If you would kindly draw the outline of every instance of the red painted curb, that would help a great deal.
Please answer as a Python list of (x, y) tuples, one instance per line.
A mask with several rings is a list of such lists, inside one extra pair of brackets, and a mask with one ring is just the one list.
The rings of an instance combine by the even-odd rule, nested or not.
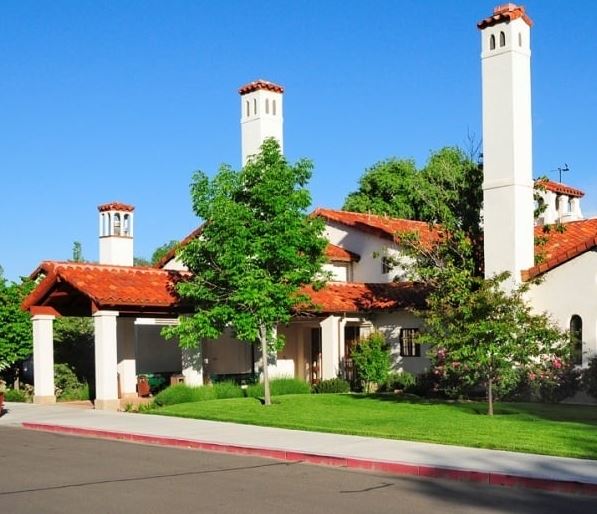
[(84, 428), (52, 424), (23, 422), (24, 429), (138, 443), (224, 453), (255, 456), (293, 462), (301, 462), (311, 464), (381, 472), (398, 475), (404, 475), (465, 481), (508, 487), (525, 488), (586, 495), (597, 495), (597, 484), (553, 479), (541, 479), (497, 473), (457, 469), (398, 462), (314, 454), (300, 451), (290, 451), (260, 447), (245, 446), (162, 436), (158, 436), (109, 430)]

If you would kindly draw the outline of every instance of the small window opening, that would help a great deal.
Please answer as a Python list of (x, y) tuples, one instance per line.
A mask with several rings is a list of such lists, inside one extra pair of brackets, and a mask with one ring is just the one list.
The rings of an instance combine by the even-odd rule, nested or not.
[(506, 39), (504, 31), (500, 32), (500, 47), (504, 47), (506, 44)]
[(257, 99), (255, 99), (253, 100), (254, 108), (254, 114), (257, 115)]
[(276, 100), (274, 100), (276, 99), (272, 100), (272, 114), (275, 116), (277, 114), (276, 111)]
[(265, 113), (268, 114), (269, 114), (269, 99), (266, 98), (265, 101)]
[(583, 338), (582, 329), (582, 318), (578, 315), (572, 315), (570, 322), (570, 332), (571, 358), (574, 365), (582, 365), (582, 336)]
[(250, 115), (250, 105), (248, 100), (244, 103), (246, 103), (246, 116), (249, 117)]
[(522, 47), (522, 35), (519, 31), (518, 35), (518, 39), (519, 47)]
[(496, 42), (495, 35), (491, 35), (490, 38), (489, 42), (490, 50), (495, 50), (496, 46)]
[(123, 235), (125, 236), (129, 236), (130, 234), (130, 215), (126, 213), (123, 217)]
[(382, 274), (388, 274), (391, 272), (392, 268), (392, 264), (391, 260), (387, 257), (382, 257), (381, 263), (382, 267)]
[(114, 216), (114, 220), (113, 224), (114, 230), (114, 235), (116, 236), (120, 236), (121, 234), (121, 221), (120, 216), (117, 212)]
[(400, 357), (421, 357), (421, 345), (417, 341), (419, 329), (415, 328), (402, 328), (400, 332)]

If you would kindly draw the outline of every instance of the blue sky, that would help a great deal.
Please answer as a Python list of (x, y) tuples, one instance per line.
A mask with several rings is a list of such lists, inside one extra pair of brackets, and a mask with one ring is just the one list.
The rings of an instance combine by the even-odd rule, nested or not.
[[(46, 1), (6, 0), (0, 3), (0, 262), (10, 280), (30, 273), (43, 259), (69, 259), (75, 239), (81, 242), (85, 259), (97, 260), (97, 205), (116, 200), (136, 205), (135, 255), (149, 257), (155, 248), (168, 240), (182, 238), (198, 224), (190, 207), (189, 182), (194, 169), (213, 174), (221, 163), (240, 166), (239, 86), (259, 77), (285, 85), (285, 152), (291, 160), (306, 156), (314, 160), (313, 205), (339, 208), (367, 166), (390, 156), (415, 158), (421, 166), (431, 151), (446, 145), (465, 144), (469, 133), (481, 138), (479, 35), (474, 23), (490, 14), (496, 2), (431, 0), (357, 1), (346, 0), (306, 1), (104, 1), (98, 0)], [(567, 162), (571, 169), (562, 180), (587, 192), (582, 204), (586, 215), (597, 215), (597, 38), (597, 9), (593, 1), (528, 0), (524, 2), (535, 23), (532, 33), (533, 98), (535, 175), (558, 176), (549, 172)]]

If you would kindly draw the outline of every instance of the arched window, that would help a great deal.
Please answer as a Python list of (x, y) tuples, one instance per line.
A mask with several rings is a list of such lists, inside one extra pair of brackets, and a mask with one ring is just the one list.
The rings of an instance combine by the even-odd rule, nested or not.
[(266, 98), (265, 101), (265, 113), (268, 114), (269, 114), (269, 99)]
[(250, 105), (248, 100), (244, 103), (246, 103), (246, 116), (249, 117), (250, 115)]
[(109, 236), (113, 235), (112, 234), (111, 218), (111, 214), (110, 213), (106, 213), (106, 231), (104, 235)]
[(495, 35), (492, 34), (490, 37), (489, 44), (490, 50), (494, 50), (496, 47), (496, 42)]
[(570, 322), (570, 333), (571, 355), (572, 361), (574, 365), (582, 365), (582, 353), (583, 349), (582, 338), (582, 318), (578, 315), (572, 315)]
[(113, 224), (114, 228), (114, 234), (112, 235), (119, 236), (121, 235), (121, 223), (120, 214), (116, 213), (114, 216), (114, 220)]
[(254, 110), (254, 114), (257, 115), (257, 99), (254, 99), (253, 102)]
[(500, 33), (500, 47), (504, 47), (506, 44), (506, 39), (505, 34), (502, 30)]
[(522, 47), (522, 33), (519, 32), (518, 35), (518, 42), (520, 47)]
[(272, 112), (275, 117), (276, 113), (276, 100), (274, 100), (276, 99), (272, 100)]
[(130, 215), (126, 213), (123, 217), (123, 235), (126, 236), (130, 236)]

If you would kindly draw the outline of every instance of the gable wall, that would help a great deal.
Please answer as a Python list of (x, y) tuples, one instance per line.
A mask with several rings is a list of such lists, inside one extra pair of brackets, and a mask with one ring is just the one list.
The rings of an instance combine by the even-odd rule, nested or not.
[(583, 361), (585, 365), (590, 355), (597, 353), (597, 252), (593, 250), (584, 253), (548, 272), (543, 276), (544, 280), (540, 284), (532, 286), (527, 296), (535, 311), (540, 312), (547, 312), (562, 329), (568, 330), (571, 317), (575, 314), (582, 318), (583, 326)]

